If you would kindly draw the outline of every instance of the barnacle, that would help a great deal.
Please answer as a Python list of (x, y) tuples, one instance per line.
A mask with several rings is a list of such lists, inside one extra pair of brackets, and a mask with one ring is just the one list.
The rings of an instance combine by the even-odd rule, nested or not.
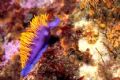
[(33, 39), (37, 37), (36, 33), (38, 29), (41, 29), (39, 27), (42, 25), (46, 26), (47, 25), (46, 20), (47, 22), (48, 15), (46, 14), (40, 14), (39, 16), (35, 16), (30, 23), (30, 28), (27, 29), (27, 31), (22, 33), (20, 39), (21, 43), (20, 48), (20, 53), (21, 61), (22, 69), (25, 65), (27, 60), (28, 60), (30, 54), (31, 48), (30, 47), (33, 43), (34, 45), (33, 40)]

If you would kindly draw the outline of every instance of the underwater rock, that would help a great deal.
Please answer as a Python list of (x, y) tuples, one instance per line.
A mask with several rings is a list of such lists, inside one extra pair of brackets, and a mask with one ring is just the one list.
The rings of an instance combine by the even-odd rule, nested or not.
[(36, 8), (34, 7), (40, 8), (51, 4), (55, 1), (53, 0), (21, 0), (20, 3), (21, 7), (26, 8)]

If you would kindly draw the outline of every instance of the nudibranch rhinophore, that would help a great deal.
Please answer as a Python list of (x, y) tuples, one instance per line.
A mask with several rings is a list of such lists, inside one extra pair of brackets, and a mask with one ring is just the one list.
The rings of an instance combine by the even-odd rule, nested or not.
[(37, 62), (38, 62), (42, 55), (45, 51), (47, 49), (50, 36), (50, 30), (54, 28), (60, 23), (60, 19), (59, 18), (55, 18), (55, 20), (48, 23), (48, 15), (46, 14), (41, 14), (39, 15), (34, 17), (30, 23), (30, 28), (29, 28), (24, 32), (21, 34), (20, 41), (20, 57), (22, 69), (21, 74), (21, 76), (25, 77), (25, 75), (26, 77), (28, 73), (29, 74), (31, 70)]

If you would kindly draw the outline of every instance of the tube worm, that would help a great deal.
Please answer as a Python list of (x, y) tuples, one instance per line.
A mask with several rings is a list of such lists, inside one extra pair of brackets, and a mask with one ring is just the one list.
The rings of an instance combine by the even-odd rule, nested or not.
[(22, 69), (21, 74), (21, 76), (25, 77), (25, 75), (26, 77), (28, 73), (29, 74), (31, 70), (37, 62), (38, 62), (42, 55), (44, 53), (48, 46), (48, 42), (50, 37), (50, 30), (54, 28), (60, 23), (60, 19), (59, 18), (55, 18), (55, 20), (49, 23), (48, 22), (48, 15), (46, 14), (41, 14), (39, 15), (34, 17), (30, 23), (30, 28), (29, 28), (24, 32), (21, 34), (20, 41), (21, 42), (20, 45), (20, 57)]

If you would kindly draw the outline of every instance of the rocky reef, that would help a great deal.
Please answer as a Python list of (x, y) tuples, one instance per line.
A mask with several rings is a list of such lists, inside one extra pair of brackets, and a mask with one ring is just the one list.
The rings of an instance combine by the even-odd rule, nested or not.
[[(120, 0), (0, 0), (0, 80), (120, 80)], [(56, 17), (60, 19), (60, 23), (54, 29), (50, 30), (48, 43), (44, 43), (48, 45), (47, 49), (42, 53), (43, 55), (39, 60), (34, 66), (28, 75), (24, 77), (20, 75), (22, 70), (21, 63), (20, 48), (21, 42), (20, 38), (22, 33), (27, 31), (32, 33), (36, 33), (28, 28), (31, 28), (31, 23), (34, 18), (40, 14), (48, 14), (47, 23), (53, 21)], [(39, 25), (37, 21), (33, 23)], [(35, 26), (33, 29), (37, 30)], [(47, 40), (45, 37), (44, 42)], [(42, 44), (42, 42), (39, 43)], [(51, 24), (54, 25), (56, 24)]]

